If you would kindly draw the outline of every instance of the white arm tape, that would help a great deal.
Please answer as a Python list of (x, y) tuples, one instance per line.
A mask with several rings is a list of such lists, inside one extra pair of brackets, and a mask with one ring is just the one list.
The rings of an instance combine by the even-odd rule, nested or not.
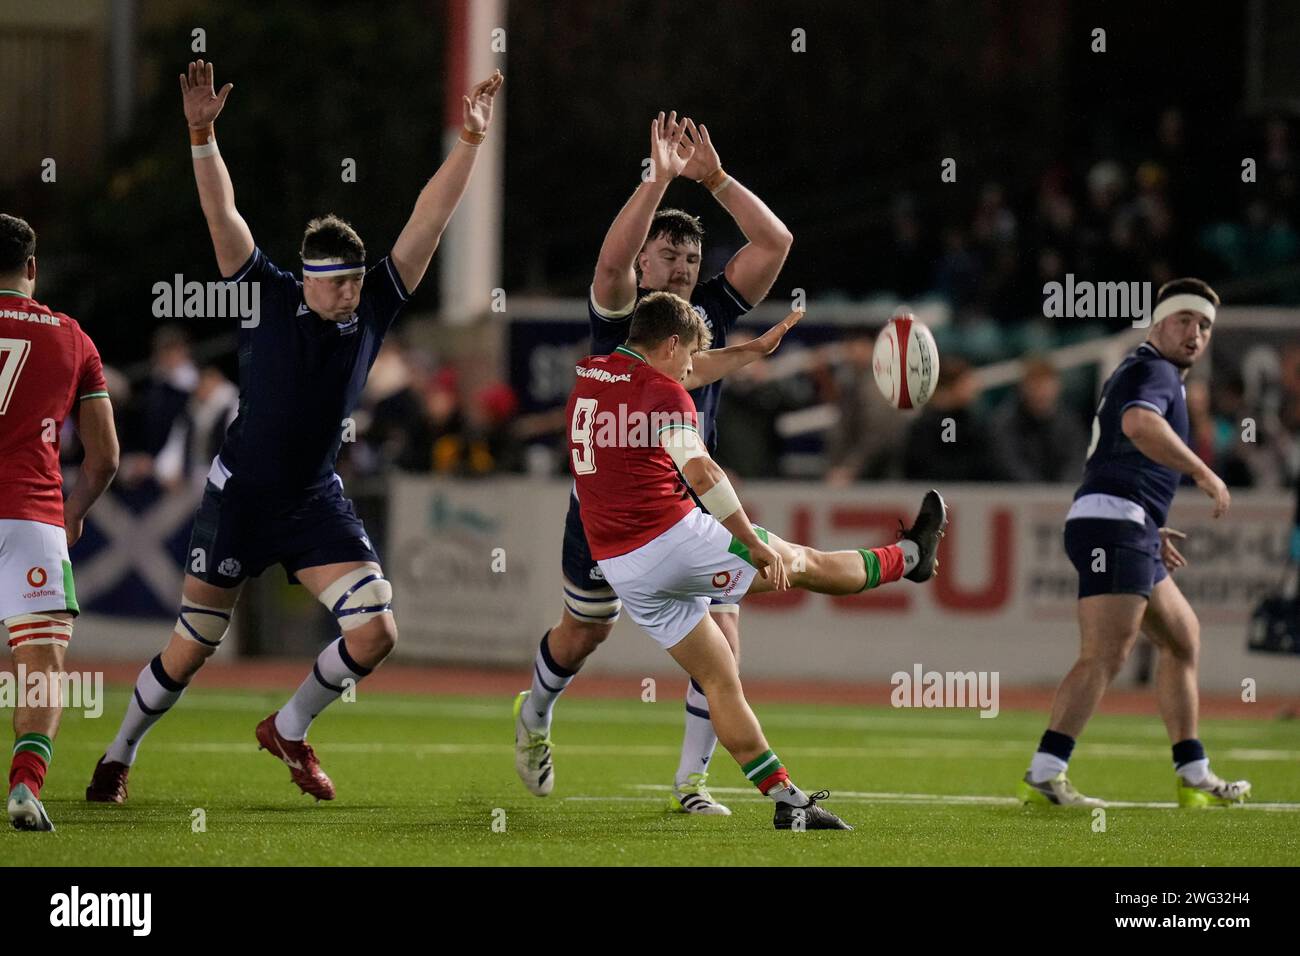
[(677, 468), (684, 473), (685, 464), (693, 458), (707, 457), (707, 453), (700, 442), (698, 431), (692, 426), (680, 424), (669, 424), (659, 429), (657, 437), (661, 446), (667, 451)]
[(698, 496), (701, 502), (713, 517), (720, 522), (727, 519), (741, 508), (741, 504), (728, 478), (724, 475), (712, 488)]
[(219, 151), (214, 138), (203, 145), (191, 145), (192, 154), (192, 158), (202, 158), (214, 155)]
[[(667, 450), (674, 463), (683, 474), (685, 466), (691, 459), (709, 457), (702, 445), (697, 430), (692, 427), (678, 424), (664, 426), (659, 433), (660, 444)], [(740, 509), (741, 505), (730, 482), (725, 475), (711, 488), (698, 496), (702, 504), (716, 520), (722, 521)]]

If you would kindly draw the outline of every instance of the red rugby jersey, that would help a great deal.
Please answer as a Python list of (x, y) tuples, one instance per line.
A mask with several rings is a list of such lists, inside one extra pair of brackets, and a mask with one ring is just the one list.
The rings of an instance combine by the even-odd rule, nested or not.
[(671, 425), (699, 429), (695, 405), (682, 385), (649, 366), (636, 352), (620, 345), (612, 354), (585, 357), (576, 367), (577, 379), (565, 410), (569, 429), (570, 469), (574, 476), (583, 525), (593, 559), (611, 558), (637, 549), (670, 528), (696, 507), (668, 452), (659, 445), (658, 433)]
[(108, 397), (98, 350), (76, 321), (12, 290), (0, 290), (0, 518), (37, 521), (62, 527), (64, 519), (61, 471), (59, 467), (59, 432), (68, 414), (80, 400), (91, 396)]

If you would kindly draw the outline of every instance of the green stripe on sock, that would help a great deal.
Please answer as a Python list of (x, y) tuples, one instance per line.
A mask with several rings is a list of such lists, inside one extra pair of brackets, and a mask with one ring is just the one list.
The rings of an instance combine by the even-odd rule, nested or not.
[(878, 556), (868, 549), (858, 549), (863, 557), (866, 573), (866, 582), (860, 591), (868, 590), (878, 586), (881, 574), (881, 568)]
[[(731, 543), (728, 548), (729, 552), (741, 557), (746, 563), (753, 564), (748, 546), (744, 544), (737, 538), (733, 536)], [(769, 532), (760, 526), (752, 525), (756, 534), (762, 542), (768, 543), (769, 539)]]
[(13, 749), (13, 754), (28, 751), (33, 752), (42, 757), (48, 765), (52, 759), (52, 741), (48, 736), (37, 733), (28, 733), (19, 737)]
[(79, 613), (79, 606), (76, 598), (75, 589), (75, 585), (70, 561), (63, 559), (62, 564), (63, 590), (65, 597), (66, 609), (71, 612)]
[(781, 763), (773, 751), (770, 749), (753, 760), (742, 766), (742, 770), (748, 779), (752, 782), (767, 776), (774, 772), (781, 767)]

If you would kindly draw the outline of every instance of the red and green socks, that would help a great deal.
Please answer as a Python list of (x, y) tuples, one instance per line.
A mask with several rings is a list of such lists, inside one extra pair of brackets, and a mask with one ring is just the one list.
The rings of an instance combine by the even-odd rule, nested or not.
[(861, 590), (865, 591), (898, 580), (919, 562), (919, 550), (915, 542), (905, 539), (896, 544), (872, 549), (857, 549), (863, 558), (866, 571), (866, 583)]
[(20, 736), (15, 743), (9, 776), (9, 790), (21, 783), (27, 785), (34, 797), (39, 797), (48, 766), (52, 758), (52, 741), (50, 737), (37, 733), (28, 733)]
[(807, 806), (809, 802), (808, 797), (791, 782), (788, 773), (774, 752), (769, 749), (752, 760), (742, 765), (742, 770), (748, 780), (756, 785), (760, 792), (776, 801), (799, 807)]

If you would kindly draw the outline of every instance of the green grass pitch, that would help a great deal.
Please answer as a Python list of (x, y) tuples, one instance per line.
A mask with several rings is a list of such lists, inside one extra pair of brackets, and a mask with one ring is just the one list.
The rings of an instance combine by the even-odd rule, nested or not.
[[(710, 783), (735, 814), (729, 818), (696, 818), (662, 812), (680, 741), (681, 703), (567, 699), (560, 704), (555, 725), (557, 789), (548, 799), (533, 798), (513, 773), (511, 699), (364, 695), (356, 703), (338, 703), (317, 721), (310, 737), (339, 792), (336, 802), (318, 804), (296, 791), (283, 764), (256, 750), (252, 729), (287, 695), (194, 689), (149, 736), (130, 780), (131, 798), (125, 806), (88, 805), (82, 798), (92, 767), (125, 708), (128, 689), (113, 689), (100, 720), (66, 714), (43, 799), (58, 831), (53, 834), (2, 832), (0, 860), (9, 865), (729, 865), (1294, 865), (1300, 858), (1300, 739), (1295, 722), (1207, 720), (1201, 731), (1217, 771), (1253, 780), (1255, 806), (1187, 812), (1151, 804), (1173, 804), (1174, 784), (1164, 732), (1157, 718), (1096, 718), (1075, 754), (1071, 777), (1082, 791), (1122, 803), (1107, 810), (1102, 833), (1090, 812), (1021, 807), (1010, 798), (1044, 723), (1044, 714), (1005, 712), (985, 720), (972, 711), (919, 711), (800, 705), (758, 705), (769, 739), (801, 786), (835, 791), (827, 805), (857, 827), (853, 833), (775, 833), (769, 803), (748, 787), (733, 761), (719, 748)], [(193, 832), (200, 809), (207, 832)]]

